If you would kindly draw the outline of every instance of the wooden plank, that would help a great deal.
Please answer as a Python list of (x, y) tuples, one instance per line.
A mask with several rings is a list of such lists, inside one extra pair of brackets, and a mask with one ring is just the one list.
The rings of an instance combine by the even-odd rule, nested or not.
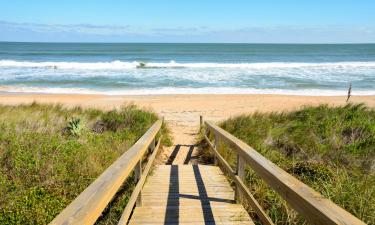
[[(154, 192), (148, 192), (144, 193), (143, 191), (143, 195), (151, 197), (154, 196), (162, 196), (170, 194), (171, 195), (175, 193), (179, 195), (190, 195), (194, 196), (198, 194), (199, 194), (199, 190), (182, 192), (175, 189), (169, 192), (161, 191), (157, 190), (159, 191), (155, 192), (156, 189), (155, 188)], [(216, 196), (219, 195), (224, 195), (233, 194), (233, 190), (227, 190), (221, 191), (223, 190), (214, 191), (216, 190), (211, 190), (209, 194), (207, 191), (207, 196), (210, 197)]]
[[(241, 181), (244, 181), (245, 175), (245, 163), (241, 156), (237, 154), (237, 166), (236, 170), (237, 175)], [(235, 194), (235, 199), (237, 202), (241, 202), (240, 195), (241, 188), (236, 185)]]
[[(142, 173), (142, 160), (140, 160), (136, 165), (134, 169), (135, 176), (137, 183), (141, 179)], [(139, 193), (136, 192), (137, 196), (136, 203), (139, 207), (140, 206), (142, 205), (142, 194), (141, 192)], [(133, 192), (134, 194), (134, 191)]]
[(91, 184), (70, 204), (49, 224), (65, 224), (94, 224), (94, 223), (121, 186), (131, 173), (137, 163), (141, 159), (151, 143), (160, 129), (162, 124), (162, 120), (159, 120), (128, 150), (121, 156), (110, 166)]
[(237, 152), (250, 166), (256, 173), (260, 177), (271, 187), (285, 199), (291, 206), (308, 220), (311, 224), (347, 224), (360, 224), (364, 225), (365, 223), (354, 216), (337, 205), (294, 177), (283, 170), (246, 144), (221, 128), (209, 122), (205, 121), (206, 127), (218, 137), (237, 151)]
[[(175, 167), (172, 173), (172, 166), (158, 166), (150, 176), (145, 185), (143, 191), (143, 203), (142, 207), (136, 207), (128, 224), (211, 224), (253, 224), (250, 217), (244, 208), (240, 205), (234, 203), (234, 192), (229, 183), (220, 169), (212, 166), (180, 165)], [(168, 172), (164, 175), (160, 176), (159, 171)], [(188, 180), (184, 175), (188, 173)]]
[(163, 217), (152, 215), (147, 215), (139, 216), (136, 218), (132, 220), (132, 222), (140, 224), (145, 224), (166, 222), (166, 220), (169, 222), (179, 223), (190, 222), (188, 223), (197, 222), (225, 222), (244, 221), (248, 221), (248, 222), (252, 221), (247, 218), (248, 216), (246, 212), (237, 210), (234, 212), (229, 212), (225, 214), (214, 214), (211, 219), (207, 219), (207, 213), (205, 219), (205, 214), (200, 213), (182, 214), (175, 214), (171, 213), (167, 215), (169, 216)]
[[(219, 221), (211, 222), (206, 222), (202, 221), (204, 222), (180, 222), (177, 224), (182, 225), (253, 225), (254, 223), (250, 221), (235, 221), (217, 222)], [(159, 223), (154, 222), (153, 223), (149, 223), (147, 224), (154, 225), (176, 225), (176, 223), (162, 222), (157, 222)], [(130, 222), (129, 225), (137, 225), (140, 223), (134, 222)]]
[[(205, 209), (210, 209), (212, 210), (214, 214), (218, 214), (222, 215), (231, 214), (235, 212), (244, 213), (241, 206), (233, 204), (234, 207), (228, 207), (231, 205), (227, 205), (224, 207), (214, 207), (210, 208), (210, 206), (206, 206), (205, 208), (200, 207), (196, 207), (192, 208), (192, 207), (187, 208), (179, 207), (153, 207), (155, 208), (147, 207), (137, 207), (135, 211), (136, 214), (142, 215), (142, 217), (146, 216), (159, 217), (164, 217), (164, 216), (166, 212), (170, 212), (172, 215), (170, 216), (174, 216), (176, 217), (184, 214), (187, 215), (194, 217), (199, 217), (203, 214)], [(250, 218), (246, 218), (247, 221)]]
[(218, 202), (212, 201), (209, 203), (206, 201), (202, 203), (201, 200), (182, 198), (180, 198), (178, 202), (174, 201), (175, 199), (170, 204), (166, 199), (164, 200), (158, 200), (156, 199), (152, 200), (148, 200), (148, 199), (143, 202), (143, 207), (158, 206), (164, 207), (177, 206), (181, 206), (179, 207), (186, 206), (201, 206), (208, 205), (208, 204), (212, 207), (216, 207), (220, 206), (221, 207), (225, 206), (229, 204), (233, 204), (236, 202), (232, 201), (231, 203), (227, 202)]
[[(199, 194), (199, 189), (198, 191), (196, 187), (195, 190), (185, 190), (185, 191), (174, 189), (169, 190), (169, 191), (164, 189), (162, 190), (158, 190), (157, 194), (158, 192), (158, 194), (163, 196), (164, 194), (173, 193), (177, 193), (189, 195), (195, 195)], [(223, 188), (218, 188), (216, 189), (214, 188), (210, 190), (206, 190), (208, 195), (209, 196), (213, 195), (217, 193), (233, 193), (233, 191), (228, 189), (230, 188), (229, 187), (225, 187)], [(142, 189), (142, 194), (145, 195), (150, 195), (148, 196), (156, 195), (155, 190), (157, 190), (158, 189), (152, 189), (154, 190), (147, 189), (147, 191), (143, 190)]]

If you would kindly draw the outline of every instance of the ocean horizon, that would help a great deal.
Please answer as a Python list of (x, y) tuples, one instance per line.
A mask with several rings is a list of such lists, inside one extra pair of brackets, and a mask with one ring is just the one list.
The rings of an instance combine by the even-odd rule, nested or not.
[(42, 43), (0, 42), (0, 93), (66, 93), (120, 95), (188, 94), (279, 94), (325, 96), (338, 95), (346, 95), (350, 84), (352, 84), (352, 95), (375, 95), (375, 44), (251, 44), (159, 43)]

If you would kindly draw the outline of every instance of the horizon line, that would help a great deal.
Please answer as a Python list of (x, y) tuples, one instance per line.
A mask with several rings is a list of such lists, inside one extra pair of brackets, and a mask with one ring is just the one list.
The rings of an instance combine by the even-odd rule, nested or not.
[(107, 42), (85, 41), (81, 42), (77, 41), (56, 42), (52, 41), (1, 41), (0, 39), (0, 43), (24, 43), (49, 44), (47, 43), (54, 44), (276, 44), (274, 45), (281, 44), (306, 45), (308, 44), (311, 45), (342, 45), (340, 44), (347, 45), (351, 44), (353, 45), (360, 44), (375, 44), (375, 42)]

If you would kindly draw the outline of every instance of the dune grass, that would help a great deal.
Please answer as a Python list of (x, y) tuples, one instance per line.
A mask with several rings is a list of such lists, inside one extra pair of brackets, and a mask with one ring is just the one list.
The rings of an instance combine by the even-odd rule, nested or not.
[[(150, 126), (158, 119), (156, 113), (141, 110), (132, 105), (125, 106), (118, 110), (104, 111), (93, 109), (72, 108), (72, 109), (65, 108), (60, 105), (46, 105), (34, 103), (30, 105), (12, 106), (0, 106), (0, 224), (47, 224), (106, 169), (113, 162), (139, 139)], [(105, 224), (110, 224), (118, 218), (128, 198), (133, 184), (131, 178), (126, 183), (120, 195), (111, 203), (113, 207), (105, 213), (98, 223)], [(163, 143), (170, 143), (167, 128), (163, 127), (164, 138)]]
[[(349, 104), (341, 107), (330, 107), (326, 105), (315, 107), (306, 107), (297, 111), (286, 113), (257, 113), (235, 117), (220, 123), (221, 127), (251, 146), (267, 158), (308, 185), (368, 224), (375, 224), (375, 110), (367, 108), (363, 104), (353, 105)], [(245, 180), (251, 191), (276, 224), (305, 224), (304, 219), (300, 216), (256, 175), (251, 169), (247, 167)], [(235, 153), (229, 148), (219, 149), (223, 155), (234, 168), (235, 162)]]

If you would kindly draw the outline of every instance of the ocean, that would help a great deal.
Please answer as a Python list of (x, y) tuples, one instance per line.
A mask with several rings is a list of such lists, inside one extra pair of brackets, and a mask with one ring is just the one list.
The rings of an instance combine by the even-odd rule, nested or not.
[(66, 43), (20, 43), (0, 42), (0, 92), (55, 93), (73, 93), (117, 95), (180, 94), (278, 94), (327, 96), (332, 95), (346, 95), (349, 85), (352, 84), (352, 95), (375, 95), (375, 44), (145, 44)]

